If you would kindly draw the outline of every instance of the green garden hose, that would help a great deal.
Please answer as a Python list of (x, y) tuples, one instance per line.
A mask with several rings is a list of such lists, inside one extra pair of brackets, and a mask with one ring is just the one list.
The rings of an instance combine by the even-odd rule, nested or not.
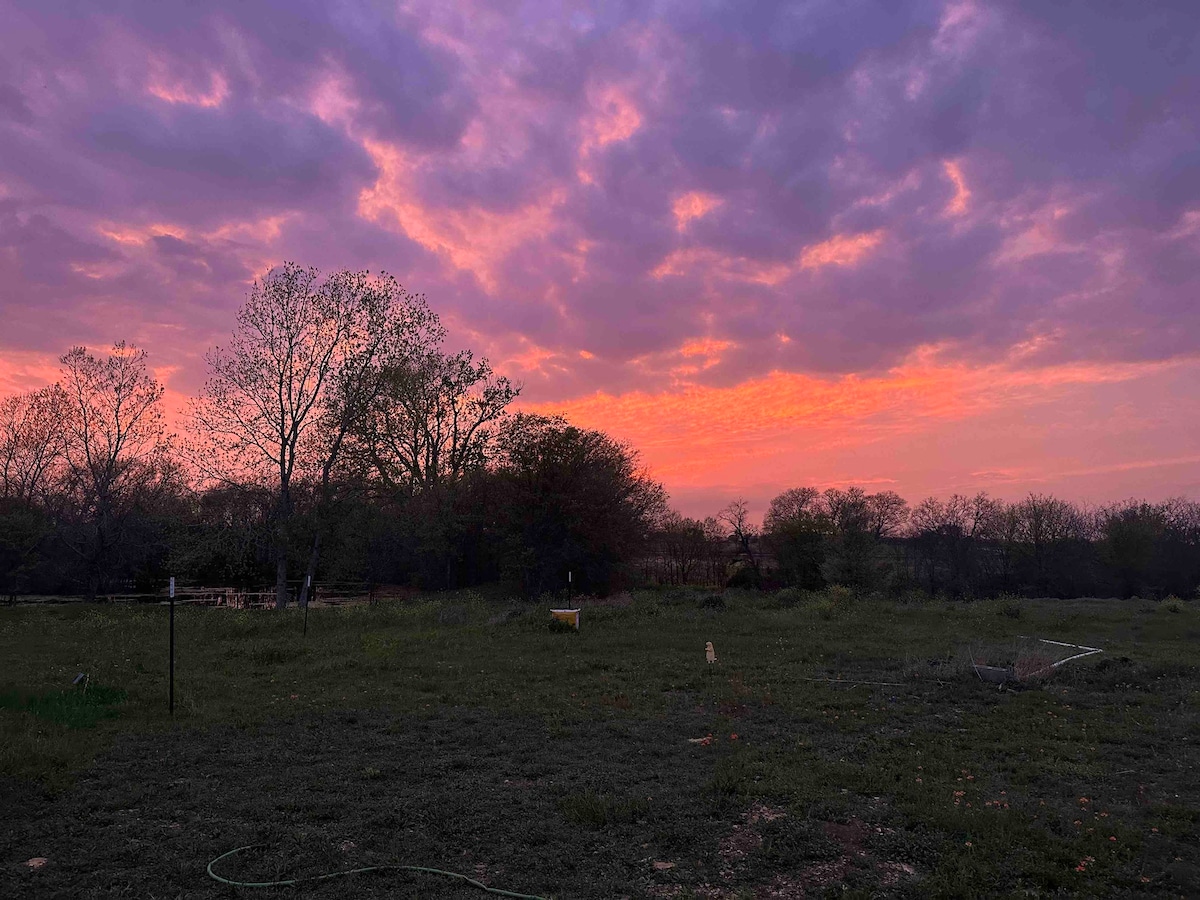
[(388, 870), (407, 871), (435, 875), (459, 880), (471, 886), (493, 895), (524, 900), (548, 900), (548, 898), (508, 891), (490, 887), (463, 874), (427, 867), (396, 864), (377, 865), (330, 873), (284, 880), (261, 882), (236, 881), (223, 877), (214, 872), (214, 866), (223, 860), (245, 850), (266, 845), (256, 844), (236, 848), (219, 856), (208, 863), (207, 872), (210, 877), (219, 882), (230, 886), (258, 888), (265, 887), (292, 886), (303, 883), (330, 879), (349, 875)]

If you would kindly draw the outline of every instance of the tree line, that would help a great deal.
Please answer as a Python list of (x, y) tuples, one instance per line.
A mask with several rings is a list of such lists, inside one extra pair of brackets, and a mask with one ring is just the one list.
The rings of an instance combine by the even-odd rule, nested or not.
[(340, 270), (329, 274), (285, 262), (254, 283), (228, 343), (207, 353), (209, 380), (191, 402), (180, 434), (167, 433), (162, 386), (150, 372), (145, 351), (119, 343), (102, 356), (77, 346), (62, 357), (59, 382), (0, 403), (0, 589), (5, 593), (81, 593), (92, 598), (116, 591), (159, 589), (169, 574), (199, 583), (249, 588), (273, 583), (277, 606), (307, 601), (309, 582), (321, 579), (440, 588), (503, 581), (531, 596), (565, 586), (569, 571), (579, 590), (605, 592), (617, 583), (667, 505), (665, 491), (640, 466), (636, 451), (597, 431), (575, 427), (564, 419), (511, 411), (521, 389), (469, 351), (444, 351), (445, 330), (426, 302), (388, 275)]
[(563, 589), (569, 572), (578, 591), (600, 593), (637, 582), (819, 589), (835, 584), (896, 595), (915, 590), (958, 597), (1012, 592), (1047, 596), (1195, 594), (1200, 578), (1200, 504), (1181, 499), (1086, 508), (1038, 493), (1012, 504), (981, 494), (909, 503), (890, 490), (792, 488), (774, 497), (760, 527), (740, 499), (701, 521), (669, 509), (665, 490), (644, 469), (634, 448), (560, 418), (512, 411), (521, 389), (469, 351), (446, 352), (446, 330), (428, 304), (389, 275), (339, 270), (328, 274), (286, 262), (253, 283), (228, 342), (207, 352), (208, 378), (174, 434), (165, 426), (163, 387), (152, 374), (145, 351), (119, 342), (103, 355), (78, 346), (63, 355), (57, 383), (0, 401), (0, 593), (86, 595), (158, 590), (170, 574), (194, 583), (256, 590), (272, 584), (277, 606), (307, 601), (309, 583), (406, 584), (433, 589), (501, 582), (529, 597)]
[(740, 584), (766, 588), (795, 587), (814, 591), (837, 584), (863, 591), (900, 595), (914, 591), (957, 598), (994, 596), (1002, 593), (1063, 597), (1094, 596), (1195, 597), (1200, 586), (1200, 503), (1181, 498), (1155, 503), (1135, 499), (1091, 508), (1036, 492), (1017, 502), (1006, 502), (983, 493), (926, 499), (912, 507), (894, 491), (870, 493), (854, 486), (847, 489), (800, 487), (784, 491), (772, 499), (760, 528), (750, 522), (744, 500), (731, 503), (715, 516), (701, 520), (668, 513), (653, 532), (650, 552), (643, 558), (643, 577), (667, 584)]

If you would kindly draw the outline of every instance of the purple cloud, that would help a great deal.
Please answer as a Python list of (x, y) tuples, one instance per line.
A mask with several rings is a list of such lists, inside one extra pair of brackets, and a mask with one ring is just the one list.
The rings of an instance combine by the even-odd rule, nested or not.
[[(262, 267), (284, 259), (391, 270), (429, 299), (473, 343), (522, 372), (540, 398), (692, 383), (727, 386), (771, 371), (882, 372), (927, 346), (951, 357), (1031, 364), (1066, 360), (1152, 360), (1194, 354), (1200, 338), (1196, 293), (1200, 236), (1199, 17), (1191, 4), (887, 2), (591, 4), (357, 3), (128, 2), (118, 6), (0, 0), (14, 52), (0, 66), (0, 311), (19, 324), (0, 337), (10, 347), (45, 348), (97, 337), (113, 308), (177, 327), (199, 344), (214, 339)], [(704, 337), (722, 346), (703, 366), (679, 360), (685, 343)], [(21, 316), (36, 301), (44, 317)]]

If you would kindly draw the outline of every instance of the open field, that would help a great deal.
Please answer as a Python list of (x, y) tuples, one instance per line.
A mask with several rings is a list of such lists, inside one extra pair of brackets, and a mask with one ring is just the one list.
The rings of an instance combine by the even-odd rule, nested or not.
[[(580, 633), (551, 631), (544, 609), (503, 605), (459, 592), (406, 603), (311, 611), (305, 639), (299, 613), (192, 608), (177, 610), (177, 715), (167, 717), (166, 607), (0, 608), (0, 897), (229, 897), (233, 893), (204, 874), (208, 861), (243, 844), (268, 845), (223, 862), (222, 875), (258, 882), (392, 862), (449, 869), (510, 891), (547, 896), (752, 898), (814, 896), (1200, 895), (1200, 668), (1200, 611), (1139, 601), (1021, 601), (900, 605), (832, 595), (784, 605), (769, 595), (725, 592), (723, 609), (705, 591), (639, 592), (627, 604), (586, 607)], [(976, 680), (968, 661), (1028, 647), (1019, 634), (1103, 647), (1105, 653), (1062, 666), (1045, 682), (1005, 691)], [(481, 891), (434, 876), (390, 871), (241, 896), (484, 897)], [(718, 664), (705, 664), (704, 641), (715, 643)], [(69, 686), (80, 671), (89, 673), (87, 692)]]

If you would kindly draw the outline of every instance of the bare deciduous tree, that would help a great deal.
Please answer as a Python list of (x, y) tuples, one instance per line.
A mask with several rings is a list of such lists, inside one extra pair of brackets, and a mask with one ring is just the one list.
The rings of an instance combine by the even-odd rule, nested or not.
[(383, 485), (391, 491), (421, 492), (458, 479), (466, 470), (484, 465), (496, 433), (496, 424), (521, 390), (504, 377), (496, 377), (486, 358), (476, 363), (470, 350), (448, 356), (432, 346), (386, 370), (383, 388), (372, 403), (360, 439)]
[(746, 501), (741, 497), (730, 503), (718, 513), (717, 519), (729, 529), (729, 536), (736, 542), (740, 553), (744, 555), (757, 580), (761, 575), (759, 558), (754, 546), (758, 533), (749, 520), (748, 507)]
[(91, 355), (84, 346), (75, 347), (61, 358), (62, 374), (59, 384), (63, 399), (62, 432), (66, 483), (61, 495), (60, 521), (75, 522), (74, 537), (67, 542), (84, 560), (90, 597), (94, 597), (103, 583), (112, 554), (120, 547), (128, 512), (150, 492), (152, 482), (168, 473), (168, 447), (161, 403), (164, 389), (146, 369), (146, 352), (119, 341), (105, 359)]
[[(410, 294), (386, 272), (373, 279), (368, 272), (337, 271), (322, 281), (319, 271), (285, 262), (255, 283), (237, 318), (237, 325), (228, 348), (216, 348), (207, 355), (211, 375), (193, 409), (193, 422), (203, 440), (191, 455), (207, 475), (232, 484), (248, 480), (271, 485), (275, 495), (276, 607), (287, 603), (288, 548), (295, 501), (295, 480), (304, 478), (320, 486), (320, 498), (328, 501), (331, 480), (349, 434), (383, 385), (383, 373), (442, 337), (442, 328), (421, 297)], [(314, 567), (320, 544), (320, 523), (309, 566)]]
[(56, 384), (35, 391), (11, 396), (0, 402), (0, 500), (11, 500), (24, 504), (31, 504), (43, 497), (63, 458), (65, 446), (62, 426), (66, 407), (63, 389)]

